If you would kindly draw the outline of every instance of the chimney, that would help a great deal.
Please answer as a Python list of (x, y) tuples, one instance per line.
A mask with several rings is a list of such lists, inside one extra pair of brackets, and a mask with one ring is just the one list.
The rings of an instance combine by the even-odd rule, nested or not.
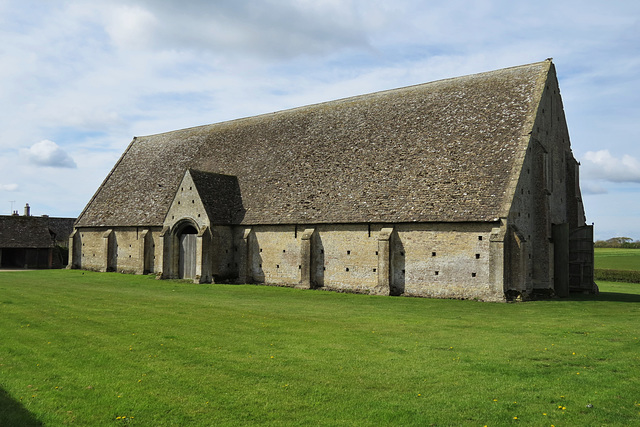
[(24, 212), (24, 216), (30, 216), (30, 207), (28, 203), (25, 205)]

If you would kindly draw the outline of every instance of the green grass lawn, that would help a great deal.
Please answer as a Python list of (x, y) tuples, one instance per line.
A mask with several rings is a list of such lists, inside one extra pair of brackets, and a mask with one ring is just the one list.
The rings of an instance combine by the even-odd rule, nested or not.
[(63, 270), (0, 273), (0, 425), (166, 426), (257, 425), (452, 425), (487, 426), (504, 425), (557, 426), (640, 425), (640, 286), (600, 282), (601, 295), (513, 304), (357, 295), (260, 286), (197, 285), (176, 281), (156, 281), (153, 277)]
[(595, 265), (595, 269), (631, 270), (640, 270), (640, 249), (629, 249), (607, 248), (594, 248)]

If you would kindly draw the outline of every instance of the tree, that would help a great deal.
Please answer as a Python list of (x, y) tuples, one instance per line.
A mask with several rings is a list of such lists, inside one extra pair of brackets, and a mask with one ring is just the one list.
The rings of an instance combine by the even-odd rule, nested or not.
[(599, 248), (640, 248), (640, 241), (633, 241), (633, 239), (628, 237), (615, 237), (609, 239), (605, 241), (599, 240), (594, 243), (594, 247)]

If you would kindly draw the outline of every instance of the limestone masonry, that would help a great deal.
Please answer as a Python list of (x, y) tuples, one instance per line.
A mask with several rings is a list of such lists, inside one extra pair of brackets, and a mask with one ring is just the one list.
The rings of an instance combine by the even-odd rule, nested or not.
[(70, 242), (70, 268), (142, 274), (154, 273), (163, 278), (187, 278), (196, 282), (259, 283), (389, 295), (404, 295), (501, 301), (545, 295), (567, 296), (570, 291), (593, 292), (593, 230), (586, 223), (579, 185), (578, 163), (573, 156), (556, 76), (551, 60), (532, 64), (350, 98), (258, 116), (134, 139), (77, 220)]

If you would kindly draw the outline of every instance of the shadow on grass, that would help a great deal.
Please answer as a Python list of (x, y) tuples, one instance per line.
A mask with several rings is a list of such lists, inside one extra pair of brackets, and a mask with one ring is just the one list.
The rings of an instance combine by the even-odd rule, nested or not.
[(634, 294), (614, 292), (601, 292), (597, 295), (582, 295), (578, 294), (574, 295), (573, 294), (568, 298), (562, 298), (563, 300), (572, 301), (602, 301), (619, 302), (640, 303), (640, 294)]
[(42, 422), (38, 420), (35, 416), (28, 411), (18, 402), (11, 397), (4, 389), (0, 388), (0, 426), (5, 427), (15, 426), (16, 427), (32, 427), (43, 426)]

